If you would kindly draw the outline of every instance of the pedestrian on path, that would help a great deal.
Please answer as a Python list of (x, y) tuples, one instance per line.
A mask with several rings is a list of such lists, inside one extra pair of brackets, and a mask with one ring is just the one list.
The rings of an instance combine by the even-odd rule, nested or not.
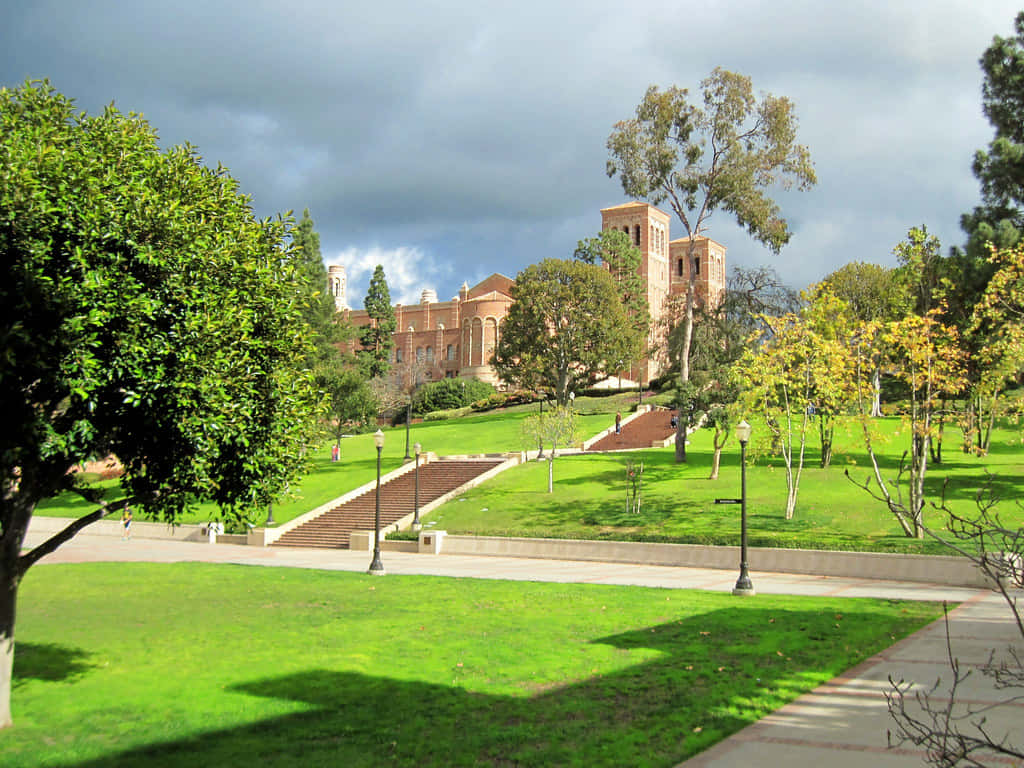
[(125, 504), (124, 510), (122, 515), (121, 522), (123, 529), (123, 540), (130, 540), (131, 536), (131, 532), (132, 512), (128, 504)]
[(615, 418), (615, 432), (617, 435), (621, 434), (621, 413), (617, 412)]

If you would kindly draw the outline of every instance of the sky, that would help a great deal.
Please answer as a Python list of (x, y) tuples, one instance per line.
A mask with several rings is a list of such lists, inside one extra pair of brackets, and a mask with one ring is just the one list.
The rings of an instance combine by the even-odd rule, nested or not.
[[(124, 2), (120, 0), (0, 0), (0, 87), (43, 77), (91, 114), (112, 103), (123, 112), (142, 113), (158, 131), (163, 146), (192, 143), (208, 164), (227, 166), (261, 217), (310, 209), (326, 263), (347, 266), (349, 305), (360, 307), (375, 264), (383, 264), (393, 300), (415, 304), (426, 287), (444, 300), (496, 271), (510, 276), (543, 258), (571, 258), (576, 242), (600, 230), (600, 209), (627, 201), (618, 179), (606, 176), (607, 140), (616, 122), (631, 118), (647, 87), (678, 85), (698, 94), (701, 81), (717, 66), (751, 76), (755, 91), (788, 97), (796, 104), (799, 142), (809, 147), (819, 182), (810, 192), (783, 191), (776, 197), (793, 237), (777, 256), (753, 240), (724, 212), (713, 215), (707, 235), (727, 246), (729, 265), (775, 267), (790, 287), (803, 288), (852, 260), (894, 265), (893, 249), (913, 226), (926, 225), (946, 249), (964, 242), (958, 218), (980, 201), (971, 158), (993, 138), (980, 107), (980, 56), (995, 35), (1010, 36), (1019, 6), (1002, 0), (899, 0), (835, 3), (795, 0), (690, 0), (461, 2), (392, 0), (379, 4), (346, 0)], [(671, 237), (685, 234), (674, 219)]]

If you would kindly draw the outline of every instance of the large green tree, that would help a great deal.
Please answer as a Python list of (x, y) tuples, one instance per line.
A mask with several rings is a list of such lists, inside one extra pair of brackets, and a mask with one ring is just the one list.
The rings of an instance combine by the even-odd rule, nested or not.
[(503, 380), (532, 388), (546, 388), (554, 392), (558, 405), (566, 405), (570, 391), (593, 382), (601, 374), (613, 373), (620, 361), (635, 358), (641, 339), (627, 316), (612, 276), (604, 268), (575, 261), (548, 259), (519, 272), (512, 289), (513, 303), (502, 325), (492, 364)]
[[(85, 116), (46, 82), (0, 91), (0, 401), (4, 416), (0, 451), (0, 727), (11, 723), (10, 692), (17, 590), (28, 568), (89, 524), (129, 504), (169, 522), (196, 500), (211, 500), (237, 518), (277, 497), (304, 467), (306, 448), (320, 407), (311, 373), (306, 369), (310, 332), (301, 310), (303, 288), (297, 265), (286, 245), (287, 221), (254, 219), (249, 199), (223, 168), (207, 169), (190, 145), (160, 151), (155, 132), (140, 116), (124, 116), (111, 106), (98, 116)], [(63, 491), (78, 492), (97, 507), (28, 552), (21, 551), (36, 504)], [(72, 468), (84, 461), (113, 453), (125, 468), (116, 500), (80, 484)]]
[(396, 320), (382, 264), (377, 265), (370, 281), (364, 305), (371, 322), (361, 329), (360, 336), (361, 349), (358, 354), (363, 372), (369, 379), (385, 376), (390, 369), (390, 353), (394, 346), (393, 335), (396, 328)]
[[(690, 373), (689, 360), (696, 302), (696, 271), (693, 267), (697, 239), (707, 232), (709, 217), (717, 210), (727, 211), (757, 240), (776, 253), (790, 240), (790, 230), (770, 192), (777, 188), (809, 189), (817, 181), (808, 149), (796, 141), (797, 118), (791, 100), (767, 94), (755, 98), (750, 78), (717, 67), (701, 84), (701, 107), (691, 103), (686, 89), (649, 87), (633, 118), (616, 124), (608, 142), (607, 175), (618, 175), (625, 193), (658, 204), (667, 201), (689, 237), (689, 272), (684, 309), (682, 345), (680, 351), (680, 382), (687, 383)], [(684, 437), (681, 421), (676, 443), (677, 461), (684, 457)]]

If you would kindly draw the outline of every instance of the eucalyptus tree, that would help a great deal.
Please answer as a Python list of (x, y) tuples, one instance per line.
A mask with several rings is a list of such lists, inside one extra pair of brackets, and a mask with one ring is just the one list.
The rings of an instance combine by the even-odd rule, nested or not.
[[(808, 149), (796, 141), (797, 120), (793, 103), (787, 98), (766, 94), (756, 97), (749, 77), (717, 68), (701, 84), (701, 106), (691, 103), (687, 89), (649, 87), (633, 118), (617, 123), (608, 140), (607, 174), (619, 177), (625, 194), (659, 204), (666, 202), (682, 224), (689, 241), (689, 278), (686, 288), (680, 361), (680, 383), (686, 383), (690, 376), (689, 360), (696, 303), (696, 270), (693, 265), (699, 238), (706, 235), (710, 216), (719, 209), (733, 215), (752, 237), (776, 253), (790, 240), (791, 232), (770, 192), (787, 188), (810, 189), (817, 181)], [(685, 437), (680, 426), (676, 442), (677, 461), (683, 458)]]

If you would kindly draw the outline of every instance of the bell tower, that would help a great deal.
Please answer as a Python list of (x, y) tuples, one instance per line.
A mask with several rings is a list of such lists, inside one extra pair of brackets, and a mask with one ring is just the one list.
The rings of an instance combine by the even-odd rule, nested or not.
[[(641, 274), (646, 284), (646, 293), (652, 324), (647, 344), (654, 349), (663, 349), (665, 342), (665, 332), (660, 321), (665, 309), (665, 302), (671, 288), (671, 277), (669, 255), (669, 234), (670, 216), (650, 204), (635, 201), (601, 210), (602, 220), (602, 230), (624, 231), (641, 253)], [(642, 381), (648, 382), (660, 374), (660, 366), (657, 359), (648, 359), (642, 363), (640, 374)]]

